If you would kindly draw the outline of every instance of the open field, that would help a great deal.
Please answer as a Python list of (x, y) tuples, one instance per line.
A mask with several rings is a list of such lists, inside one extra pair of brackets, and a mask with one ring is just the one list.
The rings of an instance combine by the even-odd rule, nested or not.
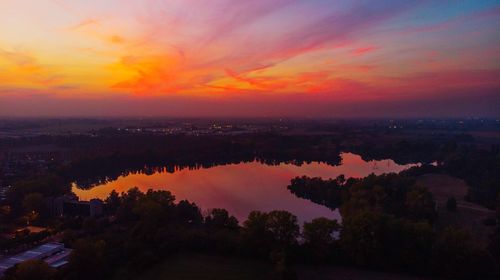
[[(463, 180), (448, 175), (438, 174), (427, 174), (422, 176), (418, 180), (418, 184), (428, 188), (432, 193), (437, 204), (438, 208), (438, 218), (436, 226), (442, 229), (450, 226), (459, 228), (463, 228), (470, 232), (478, 245), (482, 246), (486, 246), (494, 227), (484, 225), (483, 221), (488, 218), (495, 217), (495, 212), (480, 205), (469, 202), (464, 199), (467, 192), (468, 187)], [(455, 197), (457, 204), (457, 209), (455, 213), (447, 210), (446, 205), (447, 199), (451, 197)]]

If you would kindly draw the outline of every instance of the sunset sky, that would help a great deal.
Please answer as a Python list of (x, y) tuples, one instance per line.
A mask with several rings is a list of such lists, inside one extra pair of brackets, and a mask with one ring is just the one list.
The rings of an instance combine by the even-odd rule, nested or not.
[(257, 0), (0, 0), (0, 116), (138, 116), (331, 117), (446, 117), (481, 116), (500, 117), (500, 0), (446, 1), (417, 1)]

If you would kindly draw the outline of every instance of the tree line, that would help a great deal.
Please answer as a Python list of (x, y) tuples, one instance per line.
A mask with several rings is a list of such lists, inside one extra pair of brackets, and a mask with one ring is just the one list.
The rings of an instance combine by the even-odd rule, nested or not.
[[(321, 183), (322, 188), (343, 188), (340, 206), (343, 222), (322, 218), (318, 218), (300, 225), (295, 215), (285, 211), (251, 212), (246, 220), (241, 223), (225, 209), (210, 209), (204, 215), (197, 204), (184, 200), (175, 203), (175, 198), (169, 191), (152, 191), (142, 192), (136, 187), (120, 194), (112, 192), (106, 200), (107, 217), (95, 218), (67, 217), (60, 221), (59, 230), (64, 230), (64, 242), (74, 249), (67, 267), (59, 271), (48, 271), (39, 263), (31, 263), (32, 269), (26, 269), (26, 263), (8, 272), (7, 279), (16, 279), (21, 272), (35, 270), (45, 272), (52, 279), (108, 279), (114, 277), (124, 279), (137, 275), (162, 260), (181, 252), (197, 252), (237, 257), (249, 257), (271, 262), (276, 269), (269, 279), (296, 279), (294, 265), (300, 263), (352, 266), (387, 271), (396, 271), (426, 276), (442, 276), (458, 279), (483, 279), (498, 276), (498, 251), (488, 251), (477, 248), (467, 233), (461, 230), (451, 228), (437, 232), (433, 227), (435, 213), (434, 202), (430, 193), (414, 184), (414, 180), (404, 175), (390, 174), (378, 176), (372, 175), (362, 179), (345, 179), (341, 176), (333, 180)], [(321, 179), (301, 177), (293, 180), (291, 185), (302, 185), (302, 192), (306, 193), (308, 188)]]

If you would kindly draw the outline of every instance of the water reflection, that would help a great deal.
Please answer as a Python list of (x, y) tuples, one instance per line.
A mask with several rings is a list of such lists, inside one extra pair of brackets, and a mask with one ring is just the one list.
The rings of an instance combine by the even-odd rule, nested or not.
[(297, 215), (300, 221), (308, 221), (316, 217), (326, 217), (336, 219), (340, 219), (339, 211), (332, 211), (325, 207), (297, 197), (289, 192), (286, 187), (294, 177), (304, 175), (313, 177), (334, 178), (343, 173), (346, 177), (363, 177), (372, 173), (379, 174), (393, 172), (399, 172), (414, 165), (398, 165), (393, 160), (365, 161), (359, 156), (351, 153), (342, 153), (342, 164), (335, 166), (316, 162), (299, 165), (284, 163), (273, 165), (267, 165), (256, 161), (243, 163), (225, 165), (208, 168), (189, 168), (169, 170), (158, 169), (153, 172), (149, 170), (139, 173), (131, 173), (120, 177), (116, 180), (85, 190), (74, 186), (73, 190), (81, 200), (88, 200), (92, 198), (106, 198), (113, 189), (119, 192), (125, 191), (135, 186), (144, 191), (148, 189), (160, 190), (169, 190), (176, 196), (177, 200), (187, 199), (194, 202), (203, 209), (218, 208), (224, 208), (234, 215), (241, 221), (245, 220), (251, 210), (267, 211), (276, 210), (287, 210)]

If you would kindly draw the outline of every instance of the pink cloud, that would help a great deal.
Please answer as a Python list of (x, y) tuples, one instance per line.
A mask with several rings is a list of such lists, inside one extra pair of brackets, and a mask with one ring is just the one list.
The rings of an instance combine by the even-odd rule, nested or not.
[(352, 50), (351, 53), (354, 56), (359, 56), (364, 55), (368, 53), (372, 52), (378, 49), (378, 47), (376, 46), (370, 46), (366, 47), (358, 48)]

